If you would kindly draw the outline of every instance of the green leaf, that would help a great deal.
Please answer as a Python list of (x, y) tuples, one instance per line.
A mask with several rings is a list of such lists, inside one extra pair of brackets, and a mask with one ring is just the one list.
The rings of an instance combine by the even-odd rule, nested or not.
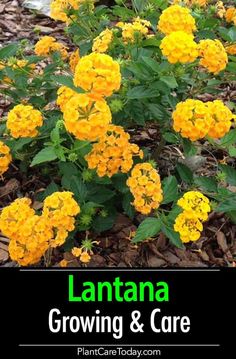
[(155, 60), (149, 57), (147, 57), (143, 56), (142, 59), (147, 66), (153, 71), (157, 73), (160, 71), (160, 67), (159, 63)]
[(131, 203), (133, 199), (133, 198), (130, 192), (128, 192), (123, 195), (122, 204), (122, 206), (124, 210), (125, 214), (126, 214), (132, 219), (134, 218), (135, 212), (134, 208)]
[(229, 29), (228, 34), (229, 38), (231, 42), (235, 42), (236, 40), (236, 26), (233, 26)]
[(60, 142), (60, 129), (57, 127), (56, 127), (51, 131), (50, 135), (51, 141), (55, 144), (59, 144)]
[(176, 166), (177, 171), (182, 181), (183, 181), (189, 184), (192, 184), (193, 180), (193, 174), (191, 170), (185, 165), (181, 163), (178, 163)]
[(8, 45), (0, 49), (0, 60), (7, 59), (13, 56), (17, 53), (19, 46), (19, 44), (15, 43)]
[(107, 201), (113, 197), (114, 197), (115, 193), (115, 192), (107, 188), (100, 186), (99, 186), (90, 191), (89, 192), (88, 196), (88, 200), (95, 202), (99, 204), (102, 204)]
[(171, 210), (168, 215), (167, 217), (168, 221), (171, 225), (173, 225), (177, 216), (184, 211), (183, 210), (182, 208), (181, 208), (177, 205), (175, 205)]
[(163, 138), (169, 143), (173, 143), (174, 144), (178, 143), (179, 139), (178, 135), (171, 132), (166, 132), (163, 134)]
[(225, 174), (227, 182), (231, 185), (236, 186), (236, 170), (233, 168), (227, 165), (220, 164), (219, 167), (220, 170)]
[(150, 89), (145, 86), (137, 86), (135, 87), (130, 89), (127, 93), (128, 100), (129, 99), (141, 99), (157, 97), (158, 96), (158, 92), (156, 90)]
[(117, 174), (112, 177), (112, 181), (114, 188), (120, 192), (125, 193), (129, 191), (127, 185), (126, 186), (127, 179), (127, 175), (125, 174), (120, 173), (118, 174)]
[(93, 221), (92, 226), (95, 232), (100, 233), (108, 230), (112, 228), (115, 222), (117, 215), (117, 213), (113, 206), (106, 206), (106, 211), (107, 209), (108, 216), (104, 218), (104, 217), (98, 215)]
[(54, 193), (55, 192), (59, 191), (59, 186), (53, 181), (46, 187), (45, 191), (41, 192), (38, 193), (37, 196), (36, 195), (38, 201), (42, 201), (48, 196)]
[(219, 141), (220, 146), (225, 147), (227, 147), (236, 143), (236, 129), (234, 129), (230, 131), (220, 140), (220, 143)]
[(160, 79), (160, 81), (164, 82), (169, 88), (173, 89), (179, 86), (178, 85), (178, 84), (174, 76), (161, 76)]
[(69, 185), (70, 189), (74, 194), (77, 198), (79, 202), (80, 203), (84, 202), (87, 197), (88, 191), (87, 193), (87, 188), (83, 181), (81, 177), (76, 176), (72, 176), (70, 179), (70, 181)]
[(174, 201), (178, 198), (178, 183), (176, 177), (172, 176), (169, 176), (162, 181), (163, 194), (164, 200), (163, 198), (162, 204), (166, 204), (170, 203)]
[(233, 211), (235, 211), (236, 205), (236, 196), (234, 197), (232, 197), (232, 198), (225, 201), (220, 204), (219, 205), (215, 210), (216, 212), (220, 212), (227, 213)]
[(207, 191), (208, 192), (217, 192), (217, 182), (215, 178), (214, 177), (210, 177), (200, 176), (194, 178), (194, 182), (197, 186), (203, 190)]
[(155, 120), (163, 120), (167, 118), (168, 114), (164, 107), (163, 106), (159, 104), (158, 104), (151, 103), (147, 104), (147, 107), (151, 113), (154, 117)]
[(79, 176), (79, 171), (77, 167), (74, 163), (68, 162), (60, 162), (58, 165), (61, 173), (70, 177), (74, 175), (77, 176)]
[(43, 149), (35, 155), (32, 161), (30, 166), (32, 167), (39, 164), (52, 161), (57, 159), (57, 154), (56, 156), (55, 149), (52, 147), (46, 147)]
[(232, 157), (236, 157), (236, 147), (234, 146), (230, 146), (228, 149), (229, 155)]
[(161, 41), (161, 40), (154, 37), (148, 39), (146, 39), (142, 42), (142, 46), (147, 47), (157, 47), (159, 48)]
[(135, 236), (132, 241), (134, 243), (138, 243), (148, 238), (153, 237), (159, 233), (161, 229), (162, 224), (160, 219), (151, 217), (147, 218), (139, 225), (139, 226), (136, 232)]
[(186, 157), (190, 157), (196, 155), (197, 151), (197, 149), (190, 140), (189, 140), (185, 138), (183, 140), (183, 146), (184, 154)]
[(73, 79), (72, 77), (64, 75), (53, 75), (52, 74), (51, 79), (61, 85), (68, 87), (78, 93), (84, 93), (84, 91), (82, 89), (75, 86), (74, 87)]
[(147, 4), (147, 0), (132, 0), (132, 4), (134, 8), (138, 11), (138, 13), (142, 12)]
[(21, 139), (13, 140), (5, 141), (7, 145), (11, 148), (12, 152), (16, 152), (20, 150), (27, 144), (31, 143), (34, 139), (32, 138), (19, 138)]
[(236, 211), (231, 211), (227, 213), (228, 217), (230, 218), (232, 222), (236, 224)]
[(162, 231), (170, 241), (170, 242), (178, 248), (183, 249), (184, 247), (184, 246), (180, 238), (179, 233), (175, 232), (174, 230), (167, 226), (163, 224), (162, 225), (161, 229)]
[(229, 62), (226, 68), (227, 71), (234, 73), (236, 72), (236, 63), (230, 62)]

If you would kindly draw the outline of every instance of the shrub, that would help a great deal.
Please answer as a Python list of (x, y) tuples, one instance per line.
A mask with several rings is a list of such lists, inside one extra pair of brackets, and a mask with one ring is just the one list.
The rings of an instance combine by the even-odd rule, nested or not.
[[(1, 120), (0, 165), (1, 176), (5, 175), (12, 160), (28, 174), (37, 168), (48, 184), (40, 199), (43, 203), (43, 209), (36, 212), (27, 198), (18, 199), (3, 209), (0, 218), (0, 227), (3, 234), (10, 238), (10, 256), (22, 265), (36, 264), (48, 249), (60, 246), (66, 242), (72, 250), (72, 254), (84, 263), (88, 263), (92, 255), (93, 241), (86, 237), (79, 247), (75, 247), (76, 232), (84, 231), (104, 232), (112, 227), (118, 212), (124, 212), (132, 219), (137, 211), (145, 216), (132, 241), (137, 243), (163, 232), (175, 246), (182, 247), (185, 242), (198, 240), (211, 210), (225, 213), (232, 221), (236, 222), (236, 196), (229, 186), (236, 186), (236, 170), (230, 160), (228, 164), (216, 162), (215, 178), (200, 175), (184, 164), (178, 162), (168, 176), (158, 167), (159, 155), (165, 146), (174, 146), (187, 159), (197, 154), (204, 154), (205, 144), (223, 152), (225, 156), (236, 157), (235, 102), (222, 100), (221, 93), (226, 85), (236, 80), (236, 46), (235, 9), (210, 1), (174, 1), (170, 4), (167, 0), (132, 1), (128, 7), (119, 0), (113, 7), (97, 6), (90, 0), (53, 0), (51, 18), (64, 22), (68, 41), (66, 45), (49, 36), (41, 37), (35, 45), (24, 41), (8, 45), (0, 50), (0, 91), (11, 105)], [(131, 129), (154, 125), (159, 133), (155, 148), (140, 146), (133, 141)]]

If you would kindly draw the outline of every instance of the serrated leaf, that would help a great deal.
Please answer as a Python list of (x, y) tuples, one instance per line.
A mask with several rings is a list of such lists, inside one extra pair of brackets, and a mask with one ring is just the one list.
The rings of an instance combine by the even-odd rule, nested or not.
[(227, 182), (231, 185), (236, 186), (236, 170), (233, 168), (227, 165), (220, 164), (219, 167), (220, 170), (225, 174)]
[(45, 191), (41, 192), (37, 194), (37, 199), (38, 201), (42, 201), (48, 196), (59, 190), (59, 186), (53, 181), (46, 187)]
[(149, 57), (142, 57), (142, 59), (147, 66), (155, 72), (158, 73), (160, 69), (160, 67), (159, 63), (155, 60)]
[(164, 82), (169, 88), (173, 89), (179, 86), (178, 85), (178, 84), (174, 76), (161, 76), (160, 79), (160, 81)]
[(159, 233), (161, 229), (162, 223), (160, 219), (159, 218), (149, 217), (150, 218), (146, 218), (139, 226), (136, 232), (135, 236), (132, 241), (134, 243), (138, 243), (148, 238), (153, 237)]
[(197, 149), (190, 140), (184, 138), (183, 141), (183, 146), (184, 154), (186, 157), (190, 157), (196, 155), (197, 151)]
[(191, 170), (186, 165), (179, 163), (176, 166), (177, 171), (179, 175), (182, 180), (183, 181), (189, 184), (191, 184), (193, 181), (193, 174)]
[(20, 138), (16, 140), (13, 140), (5, 141), (8, 146), (10, 147), (13, 152), (16, 152), (20, 150), (27, 144), (31, 143), (33, 140), (33, 138)]
[(52, 161), (57, 159), (57, 154), (56, 156), (55, 149), (52, 147), (46, 147), (43, 149), (35, 155), (32, 161), (30, 166), (32, 167), (39, 164)]
[(145, 86), (136, 86), (128, 91), (127, 94), (128, 99), (141, 99), (157, 97), (158, 96), (158, 92), (156, 90), (150, 89)]
[(150, 103), (146, 105), (147, 106), (149, 110), (154, 117), (155, 120), (162, 120), (166, 119), (167, 115), (167, 113), (164, 107), (158, 104)]
[(227, 147), (236, 143), (236, 129), (234, 129), (230, 131), (221, 139), (219, 144), (223, 147)]
[(177, 216), (184, 210), (177, 205), (175, 205), (171, 210), (168, 215), (167, 218), (169, 223), (173, 225)]
[(170, 241), (170, 242), (178, 248), (182, 249), (184, 246), (180, 238), (179, 234), (169, 227), (163, 224), (161, 228), (162, 231)]
[(81, 177), (73, 176), (70, 179), (70, 189), (78, 199), (80, 204), (81, 203), (84, 202), (87, 197), (87, 188), (83, 181)]
[(79, 171), (77, 167), (74, 163), (68, 162), (60, 162), (58, 165), (60, 170), (63, 175), (65, 175), (69, 176), (69, 177), (73, 175), (77, 176), (79, 175)]
[(115, 193), (115, 192), (107, 188), (101, 186), (98, 188), (94, 188), (94, 190), (90, 191), (89, 192), (88, 196), (88, 200), (95, 202), (99, 204), (103, 204), (105, 202), (109, 200), (113, 197), (114, 197)]
[(166, 132), (163, 134), (163, 138), (169, 143), (173, 143), (174, 144), (178, 143), (179, 139), (178, 135), (175, 134), (171, 132)]
[(194, 178), (194, 183), (200, 188), (206, 191), (211, 192), (217, 192), (217, 182), (215, 178), (214, 177), (210, 177), (200, 176)]
[(177, 199), (178, 195), (178, 184), (177, 179), (173, 176), (169, 176), (162, 181), (163, 194), (164, 200), (163, 198), (162, 204), (167, 204), (173, 202)]
[(236, 198), (233, 197), (233, 198), (227, 200), (219, 204), (219, 205), (215, 210), (216, 212), (220, 212), (227, 213), (233, 211), (235, 211), (236, 207)]
[(236, 157), (236, 147), (234, 146), (230, 146), (228, 149), (229, 155), (232, 157)]
[(130, 192), (128, 192), (124, 194), (122, 201), (122, 206), (124, 210), (125, 214), (127, 214), (132, 220), (134, 217), (135, 212), (134, 208), (131, 203), (133, 199), (133, 198)]
[(112, 177), (112, 181), (114, 188), (120, 192), (125, 193), (129, 191), (127, 185), (126, 186), (127, 179), (127, 175), (125, 174), (120, 173), (118, 174), (117, 174)]
[(142, 46), (147, 47), (157, 47), (159, 48), (161, 41), (161, 40), (154, 37), (152, 38), (146, 39), (142, 42)]
[(7, 59), (15, 55), (18, 50), (19, 46), (19, 44), (15, 43), (8, 45), (0, 49), (0, 60), (5, 59)]
[(84, 91), (82, 89), (75, 86), (74, 85), (72, 77), (64, 75), (53, 75), (52, 74), (51, 79), (59, 84), (67, 87), (73, 90), (78, 93), (84, 93)]
[(106, 206), (106, 208), (108, 215), (107, 217), (98, 216), (93, 220), (92, 227), (96, 233), (100, 233), (108, 230), (112, 228), (115, 222), (117, 215), (117, 213), (114, 207), (112, 206)]

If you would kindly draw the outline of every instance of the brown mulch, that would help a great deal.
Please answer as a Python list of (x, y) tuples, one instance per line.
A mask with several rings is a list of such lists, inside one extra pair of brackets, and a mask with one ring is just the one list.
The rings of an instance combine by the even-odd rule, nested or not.
[[(136, 230), (138, 223), (142, 220), (142, 216), (136, 218), (135, 224), (127, 217), (122, 214), (119, 215), (113, 229), (99, 236), (91, 235), (94, 239), (101, 243), (95, 247), (93, 258), (87, 267), (196, 267), (235, 266), (236, 250), (236, 227), (224, 215), (213, 213), (205, 225), (205, 229), (200, 240), (196, 243), (187, 244), (185, 249), (181, 250), (172, 246), (162, 233), (159, 237), (136, 246), (131, 243), (130, 236), (132, 232)], [(63, 41), (67, 41), (63, 30), (64, 25), (45, 16), (41, 15), (36, 16), (34, 12), (19, 7), (23, 0), (1, 0), (0, 9), (0, 45), (27, 39), (34, 43), (42, 35), (51, 35)], [(16, 198), (26, 195), (35, 199), (35, 194), (44, 189), (48, 184), (37, 172), (30, 175), (22, 175), (17, 167), (13, 166), (0, 187), (0, 204), (1, 208)], [(169, 175), (176, 162), (182, 160), (182, 154), (173, 144), (164, 148), (159, 157), (158, 162), (162, 175)], [(138, 130), (132, 137), (136, 143), (143, 144), (151, 149), (158, 140), (158, 132), (154, 125), (149, 128)], [(203, 165), (200, 161), (196, 170), (203, 175), (215, 175), (215, 153), (203, 143), (205, 161)], [(16, 266), (15, 262), (10, 261), (8, 253), (8, 246), (9, 240), (0, 235), (0, 266)], [(55, 249), (51, 261), (52, 266), (58, 266), (58, 262), (64, 258), (71, 261), (70, 266), (81, 266), (81, 263), (68, 253), (63, 253), (62, 249)], [(229, 86), (222, 91), (222, 97), (228, 100), (235, 100), (235, 88)], [(36, 208), (40, 207), (41, 203), (33, 202)], [(223, 159), (224, 154), (218, 154), (218, 159)], [(79, 242), (83, 235), (79, 238), (75, 238)]]

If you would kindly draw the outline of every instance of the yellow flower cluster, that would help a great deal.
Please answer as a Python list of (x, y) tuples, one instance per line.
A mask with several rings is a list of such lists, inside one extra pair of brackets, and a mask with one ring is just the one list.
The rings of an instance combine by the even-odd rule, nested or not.
[(196, 241), (200, 238), (202, 230), (203, 230), (203, 226), (201, 222), (196, 215), (195, 216), (193, 212), (185, 212), (184, 210), (184, 212), (177, 216), (176, 220), (175, 221), (174, 228), (175, 232), (178, 232), (183, 243), (187, 243), (191, 241)]
[(2, 233), (10, 239), (9, 252), (12, 259), (17, 261), (21, 265), (25, 266), (31, 264), (37, 263), (49, 247), (55, 247), (63, 244), (68, 235), (68, 231), (72, 231), (74, 228), (75, 217), (80, 211), (80, 207), (72, 197), (74, 195), (70, 192), (55, 192), (54, 194), (46, 198), (44, 202), (43, 211), (41, 216), (36, 215), (34, 210), (30, 206), (32, 201), (27, 198), (16, 199), (13, 203), (3, 209), (0, 216), (0, 229)]
[(188, 138), (192, 141), (197, 141), (195, 140), (201, 139), (206, 136), (211, 126), (212, 121), (207, 105), (199, 100), (195, 100), (189, 99), (185, 101), (178, 103), (175, 110), (172, 114), (173, 122), (174, 120), (173, 126), (174, 130), (181, 133), (182, 137)]
[[(35, 211), (30, 206), (31, 200), (27, 198), (16, 199), (11, 205), (4, 208), (0, 216), (0, 228), (2, 233), (10, 239), (9, 250), (10, 257), (18, 262), (19, 264), (24, 265), (33, 264), (37, 262), (48, 248), (48, 232), (52, 237), (52, 232), (48, 231), (48, 228), (44, 220), (35, 215)], [(46, 233), (44, 233), (45, 228), (47, 228)]]
[[(20, 69), (22, 69), (26, 67), (26, 65), (29, 69), (31, 74), (31, 72), (35, 69), (35, 64), (29, 64), (28, 66), (28, 61), (23, 59), (17, 59), (13, 58), (6, 62), (0, 62), (0, 70), (4, 70), (6, 66), (7, 67), (10, 67), (15, 70)], [(10, 84), (12, 83), (12, 80), (8, 77), (4, 77), (3, 80), (3, 82)]]
[(192, 16), (189, 9), (186, 8), (179, 5), (172, 5), (163, 11), (159, 19), (158, 25), (157, 26), (158, 30), (159, 30), (166, 35), (168, 35), (172, 33), (172, 32), (181, 31), (186, 32), (184, 33), (192, 34), (196, 29), (195, 19)]
[(236, 43), (234, 44), (228, 45), (225, 47), (226, 51), (229, 55), (236, 55)]
[(65, 22), (69, 22), (70, 19), (68, 17), (66, 13), (66, 11), (70, 10), (71, 9), (77, 10), (79, 7), (80, 0), (54, 0), (51, 2), (50, 9), (50, 14), (51, 18), (55, 20), (59, 20)]
[(65, 86), (62, 86), (58, 89), (57, 93), (58, 97), (56, 102), (57, 104), (60, 108), (63, 113), (68, 102), (73, 96), (77, 95), (77, 92), (73, 91), (72, 89)]
[(216, 100), (212, 102), (208, 102), (204, 103), (199, 100), (195, 100), (189, 99), (185, 101), (178, 103), (175, 110), (172, 115), (173, 120), (174, 122), (173, 127), (176, 132), (180, 132), (183, 137), (188, 138), (192, 141), (195, 141), (204, 137), (207, 135), (215, 139), (221, 138), (227, 133), (228, 133), (232, 124), (231, 119), (232, 121), (235, 117), (228, 107), (220, 100)]
[(142, 163), (134, 166), (131, 172), (131, 176), (127, 179), (127, 184), (130, 190), (134, 197), (134, 201), (133, 204), (137, 211), (145, 215), (149, 214), (153, 210), (158, 208), (163, 199), (160, 177), (157, 171), (152, 166), (150, 163)]
[(124, 43), (135, 42), (136, 38), (140, 38), (147, 37), (149, 31), (149, 27), (151, 27), (151, 23), (149, 21), (141, 19), (138, 17), (134, 19), (132, 23), (127, 23), (119, 22), (115, 25), (122, 29), (122, 36)]
[(212, 102), (207, 102), (207, 105), (210, 112), (211, 120), (211, 125), (209, 130), (208, 131), (208, 135), (213, 138), (215, 139), (219, 139), (223, 137), (224, 135), (228, 133), (232, 124), (231, 120), (235, 118), (235, 117), (227, 106), (225, 106), (223, 102), (220, 100), (216, 100)]
[(37, 215), (33, 215), (25, 220), (24, 224), (19, 228), (19, 234), (17, 239), (11, 239), (9, 245), (9, 252), (11, 259), (17, 261), (20, 265), (25, 266), (32, 264), (38, 263), (49, 247), (49, 242), (53, 237), (53, 232), (51, 227), (46, 218)]
[[(68, 23), (72, 20), (67, 16), (67, 12), (72, 9), (73, 10), (78, 10), (82, 4), (87, 4), (90, 11), (94, 8), (94, 1), (96, 0), (54, 0), (51, 2), (50, 9), (50, 16), (55, 20), (59, 20)], [(74, 18), (73, 14), (71, 18)]]
[(0, 176), (1, 176), (7, 171), (12, 160), (12, 157), (10, 153), (10, 148), (1, 141), (0, 142)]
[(109, 107), (104, 99), (94, 100), (87, 94), (75, 94), (67, 103), (65, 107), (63, 115), (66, 129), (71, 133), (78, 139), (83, 140), (94, 141), (98, 139), (106, 130), (107, 126), (111, 121), (111, 113)]
[(91, 256), (86, 249), (84, 251), (82, 247), (81, 248), (75, 247), (71, 251), (74, 256), (79, 258), (81, 262), (87, 264), (91, 260)]
[(71, 53), (69, 60), (69, 62), (70, 68), (73, 73), (75, 72), (75, 69), (80, 59), (80, 54), (79, 49), (76, 49), (75, 51)]
[(214, 40), (208, 39), (206, 40), (201, 40), (198, 47), (200, 59), (200, 65), (201, 65), (206, 68), (209, 72), (216, 74), (218, 74), (218, 73), (226, 68), (228, 62), (228, 58), (227, 53), (224, 47), (220, 41), (218, 40)]
[(162, 39), (160, 47), (162, 52), (164, 56), (166, 56), (169, 62), (174, 64), (178, 62), (183, 63), (190, 63), (196, 60), (198, 53), (197, 44), (194, 40), (193, 35), (187, 33), (182, 31), (173, 32)]
[(184, 210), (188, 212), (192, 212), (193, 211), (196, 216), (202, 221), (206, 221), (208, 217), (208, 214), (211, 210), (210, 203), (209, 199), (200, 192), (198, 191), (188, 191), (190, 192), (185, 193), (183, 197), (178, 200), (177, 204)]
[(123, 128), (119, 126), (111, 125), (107, 127), (107, 131), (104, 135), (100, 137), (98, 143), (94, 144), (91, 152), (85, 157), (88, 162), (88, 167), (91, 169), (96, 169), (98, 176), (102, 177), (106, 175), (110, 177), (120, 171), (123, 173), (127, 173), (131, 168), (133, 164), (133, 156), (137, 155), (141, 158), (143, 158), (143, 153), (136, 144), (132, 144), (129, 142), (130, 138), (129, 134), (125, 132)]
[(202, 7), (207, 5), (208, 1), (209, 0), (174, 0), (173, 2), (174, 4), (178, 4), (183, 2), (185, 4), (190, 7), (194, 6), (194, 5)]
[(43, 210), (42, 214), (48, 221), (53, 229), (55, 234), (55, 238), (50, 242), (50, 246), (54, 248), (63, 244), (67, 237), (69, 232), (74, 230), (75, 216), (80, 213), (80, 208), (76, 201), (73, 198), (73, 193), (64, 191), (66, 192), (55, 192), (51, 195), (46, 198), (44, 202)]
[(120, 87), (121, 83), (121, 78), (120, 67), (118, 63), (112, 59), (109, 55), (97, 53), (92, 53), (88, 55), (81, 58), (75, 70), (74, 82), (75, 86), (80, 87), (86, 91), (90, 92), (95, 98), (111, 96), (114, 91), (118, 91)]
[(111, 44), (113, 37), (113, 31), (107, 28), (103, 31), (93, 40), (93, 44), (92, 51), (94, 52), (101, 53), (105, 53), (108, 49), (110, 44)]
[(196, 191), (190, 191), (185, 193), (183, 197), (179, 199), (177, 203), (183, 210), (181, 214), (177, 216), (174, 226), (174, 231), (179, 232), (181, 240), (185, 243), (198, 240), (200, 238), (203, 227), (202, 223), (208, 219), (208, 215), (211, 210), (210, 203), (209, 199), (200, 192)]
[(223, 18), (225, 16), (226, 10), (222, 1), (218, 1), (216, 4), (216, 10), (218, 17)]
[(227, 9), (225, 14), (225, 18), (228, 23), (229, 23), (233, 22), (235, 26), (236, 24), (236, 8), (232, 7), (231, 7)]
[(62, 44), (57, 42), (55, 38), (51, 36), (44, 36), (36, 43), (35, 48), (35, 54), (39, 56), (47, 56), (54, 52), (58, 52), (60, 53), (62, 58), (65, 59), (68, 57), (68, 53), (66, 47)]
[(17, 199), (12, 203), (8, 206), (4, 208), (3, 209), (0, 216), (0, 227), (2, 234), (9, 238), (17, 240), (20, 239), (19, 236), (19, 230), (23, 227), (25, 222), (26, 222), (27, 218), (31, 217), (35, 214), (34, 210), (30, 207), (31, 201), (30, 199), (26, 198), (19, 198), (21, 199)]
[[(19, 69), (26, 67), (28, 65), (28, 61), (23, 59), (17, 59), (13, 58), (6, 63), (2, 62), (0, 64), (0, 70), (3, 70), (6, 66), (11, 67), (14, 69), (20, 68)], [(35, 67), (35, 64), (31, 64), (28, 66), (32, 69), (36, 68)]]
[(34, 137), (38, 135), (38, 130), (37, 128), (42, 126), (43, 122), (43, 118), (41, 113), (30, 105), (25, 105), (19, 104), (21, 105), (17, 105), (8, 113), (6, 126), (10, 132), (11, 136), (15, 138), (24, 137)]

